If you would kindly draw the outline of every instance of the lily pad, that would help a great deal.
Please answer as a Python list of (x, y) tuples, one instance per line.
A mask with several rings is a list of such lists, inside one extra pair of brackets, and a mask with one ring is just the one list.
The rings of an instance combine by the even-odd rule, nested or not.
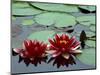
[(23, 20), (22, 25), (31, 25), (35, 23), (32, 19), (25, 19), (27, 20)]
[(38, 10), (31, 8), (24, 8), (26, 9), (20, 8), (15, 8), (17, 9), (12, 9), (12, 14), (15, 15), (33, 15), (41, 13), (41, 12), (42, 11)]
[(17, 20), (15, 19), (17, 18), (12, 16), (12, 20)]
[(41, 13), (43, 11), (38, 10), (34, 8), (31, 8), (28, 4), (23, 2), (24, 3), (16, 3), (18, 4), (14, 3), (13, 2), (12, 9), (12, 14), (15, 15), (33, 15)]
[(12, 3), (12, 7), (15, 8), (26, 8), (31, 7), (27, 4), (29, 3), (22, 2), (24, 3), (20, 2), (16, 2), (18, 3)]
[(90, 30), (95, 32), (95, 28), (96, 30), (95, 25), (91, 25), (90, 28)]
[(40, 32), (35, 32), (31, 34), (28, 38), (28, 39), (35, 40), (43, 41), (47, 43), (48, 43), (48, 39), (53, 37), (54, 33), (54, 31), (38, 31)]
[(96, 34), (94, 32), (86, 31), (86, 36), (89, 37), (94, 36)]
[(89, 15), (91, 16), (81, 16), (77, 17), (76, 21), (77, 20), (80, 24), (87, 26), (90, 26), (91, 24), (95, 24), (95, 16), (93, 15)]
[(95, 58), (96, 57), (95, 53), (95, 51), (96, 53), (95, 48), (91, 48), (82, 50), (84, 52), (81, 54), (77, 55), (77, 57), (80, 61), (84, 63), (84, 64), (91, 65), (95, 66), (96, 63)]
[(79, 11), (76, 5), (72, 5), (74, 6), (70, 5), (59, 4), (53, 3), (30, 3), (33, 5), (39, 8), (39, 9), (51, 11), (65, 12), (78, 12)]
[(91, 47), (96, 47), (96, 42), (92, 40), (88, 40), (84, 43), (87, 43), (85, 44)]
[(96, 9), (96, 7), (94, 6), (78, 6), (81, 8), (91, 11), (95, 11)]
[(48, 12), (49, 13), (44, 13), (36, 16), (35, 19), (37, 23), (44, 25), (53, 25), (51, 24), (55, 23), (55, 26), (59, 27), (63, 27), (72, 26), (70, 25), (74, 26), (76, 24), (75, 17), (71, 15), (62, 13), (58, 13)]

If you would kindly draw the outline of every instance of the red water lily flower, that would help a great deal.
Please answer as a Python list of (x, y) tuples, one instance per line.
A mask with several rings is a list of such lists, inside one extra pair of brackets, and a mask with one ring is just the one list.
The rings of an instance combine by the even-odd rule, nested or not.
[(63, 35), (55, 35), (55, 38), (53, 40), (49, 39), (50, 45), (49, 46), (49, 50), (46, 52), (52, 55), (52, 57), (56, 57), (60, 55), (62, 55), (64, 58), (69, 59), (70, 55), (78, 54), (82, 52), (83, 51), (78, 50), (78, 49), (80, 46), (80, 42), (77, 40), (76, 40), (75, 36), (71, 37), (71, 38), (67, 35), (65, 34), (61, 34)]
[(18, 53), (21, 59), (24, 59), (24, 62), (27, 64), (32, 63), (33, 64), (37, 64), (39, 62), (40, 64), (41, 59), (45, 58), (46, 56), (45, 50), (47, 49), (47, 44), (45, 44), (42, 42), (40, 42), (36, 40), (32, 41), (33, 40), (25, 40), (23, 44), (23, 48), (22, 49), (18, 49), (18, 48), (13, 49), (14, 52)]

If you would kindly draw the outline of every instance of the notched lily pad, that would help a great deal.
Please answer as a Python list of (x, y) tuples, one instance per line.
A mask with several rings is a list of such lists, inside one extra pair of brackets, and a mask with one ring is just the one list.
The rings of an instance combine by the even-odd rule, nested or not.
[(15, 15), (33, 15), (41, 13), (41, 11), (31, 8), (23, 8), (25, 9), (21, 8), (15, 8), (17, 9), (12, 9), (12, 14)]
[(16, 20), (16, 17), (12, 16), (12, 20)]
[(86, 46), (87, 45), (91, 47), (96, 47), (96, 45), (95, 41), (91, 40), (87, 40), (86, 42)]
[(79, 11), (76, 5), (72, 5), (74, 6), (70, 5), (59, 4), (53, 3), (30, 3), (33, 5), (38, 8), (43, 10), (52, 11), (65, 12), (78, 12)]
[(77, 55), (77, 57), (80, 61), (84, 63), (84, 64), (91, 65), (95, 66), (96, 64), (96, 62), (95, 57), (96, 59), (95, 51), (96, 53), (95, 48), (91, 48), (82, 50), (84, 52), (81, 54)]
[(20, 2), (17, 2), (15, 3), (16, 2), (12, 3), (12, 7), (15, 8), (28, 8), (31, 7), (27, 4), (29, 3), (23, 2), (24, 3)]
[(32, 19), (25, 19), (27, 20), (23, 20), (22, 25), (31, 25), (35, 23)]
[(13, 3), (12, 8), (12, 15), (33, 15), (41, 13), (43, 11), (38, 10), (34, 8), (31, 8), (28, 4), (23, 2), (24, 3)]
[(96, 30), (96, 29), (95, 25), (91, 25), (90, 28), (90, 30), (95, 32)]
[(76, 24), (75, 17), (71, 15), (62, 13), (63, 14), (50, 12), (48, 13), (44, 13), (39, 15), (35, 17), (36, 22), (43, 25), (50, 25), (54, 23), (55, 23), (56, 28), (57, 27), (61, 27), (74, 26)]
[(86, 34), (87, 37), (90, 37), (95, 35), (95, 33), (93, 32), (87, 31)]
[(81, 24), (87, 26), (91, 26), (89, 25), (95, 24), (95, 16), (93, 15), (89, 15), (91, 16), (80, 16), (75, 19)]
[(54, 34), (54, 32), (52, 31), (38, 31), (40, 32), (35, 32), (31, 34), (28, 38), (28, 39), (35, 40), (43, 41), (48, 43), (48, 38), (52, 38)]

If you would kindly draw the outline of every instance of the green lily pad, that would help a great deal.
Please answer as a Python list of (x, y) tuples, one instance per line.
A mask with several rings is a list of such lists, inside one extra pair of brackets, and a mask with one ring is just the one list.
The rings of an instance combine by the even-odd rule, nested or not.
[(77, 19), (76, 20), (81, 24), (86, 26), (90, 26), (91, 24), (95, 24), (95, 16), (93, 15), (94, 16), (90, 15), (92, 16), (81, 16), (77, 17)]
[(31, 7), (27, 4), (29, 3), (22, 2), (24, 3), (20, 2), (16, 2), (18, 3), (12, 3), (12, 7), (15, 8), (26, 8)]
[(15, 8), (17, 9), (12, 9), (12, 14), (15, 15), (33, 15), (41, 13), (41, 12), (42, 11), (38, 10), (31, 8), (24, 8), (26, 9), (20, 8)]
[(91, 11), (95, 11), (96, 9), (96, 7), (94, 6), (78, 6), (81, 8)]
[(96, 25), (91, 25), (90, 28), (90, 30), (95, 32), (96, 27), (94, 26)]
[(49, 13), (44, 13), (36, 16), (35, 19), (37, 23), (44, 25), (53, 25), (51, 24), (55, 23), (55, 26), (60, 27), (66, 27), (71, 25), (74, 26), (76, 24), (75, 17), (71, 15), (62, 13), (55, 13), (51, 12)]
[(94, 32), (86, 31), (86, 36), (89, 37), (94, 36), (96, 34)]
[(91, 47), (96, 47), (96, 42), (92, 40), (88, 40), (84, 43), (87, 43), (85, 44)]
[(82, 54), (77, 55), (77, 58), (83, 63), (89, 65), (93, 65), (94, 67), (96, 63), (95, 58), (96, 55), (95, 54), (96, 50), (95, 52), (95, 48), (91, 48), (82, 50), (83, 51)]
[(27, 20), (23, 20), (22, 25), (31, 25), (35, 23), (32, 19), (25, 19)]
[(48, 43), (48, 39), (53, 37), (54, 33), (54, 31), (38, 31), (40, 32), (35, 32), (31, 34), (28, 38), (28, 39), (35, 40), (43, 41), (47, 43)]
[(78, 12), (79, 11), (76, 5), (72, 5), (74, 6), (70, 5), (59, 4), (53, 3), (30, 3), (33, 5), (39, 8), (40, 9), (51, 11), (65, 12)]
[(12, 16), (12, 20), (17, 20), (15, 19), (17, 18)]
[(41, 13), (43, 11), (38, 10), (34, 8), (31, 8), (28, 4), (23, 2), (24, 3), (20, 2), (22, 3), (13, 3), (12, 8), (12, 14), (15, 15), (33, 15)]

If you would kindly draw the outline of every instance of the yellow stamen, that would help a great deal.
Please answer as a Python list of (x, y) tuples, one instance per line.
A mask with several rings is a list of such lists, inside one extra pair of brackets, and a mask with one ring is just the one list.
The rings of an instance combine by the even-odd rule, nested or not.
[(65, 40), (61, 40), (60, 43), (68, 44), (66, 43), (69, 42)]

